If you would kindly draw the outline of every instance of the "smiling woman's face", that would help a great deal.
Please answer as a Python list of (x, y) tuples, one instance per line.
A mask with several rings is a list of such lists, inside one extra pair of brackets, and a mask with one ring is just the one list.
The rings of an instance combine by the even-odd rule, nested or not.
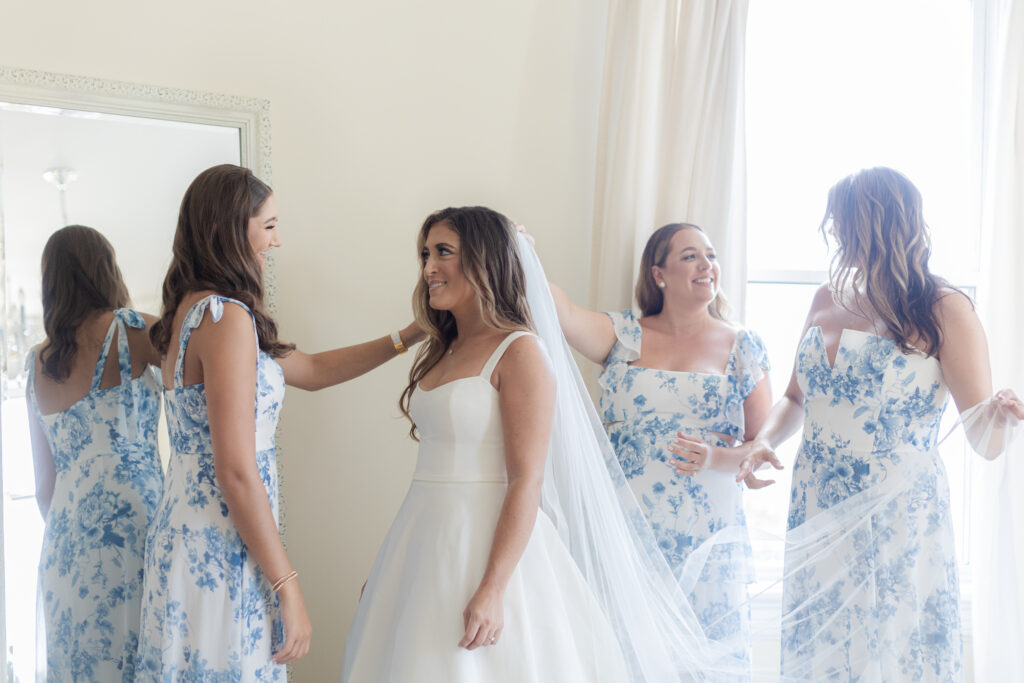
[(440, 222), (431, 227), (428, 233), (421, 256), (423, 263), (422, 275), (428, 287), (428, 304), (435, 310), (452, 310), (463, 305), (475, 297), (476, 293), (462, 270), (459, 251), (460, 245), (459, 235), (445, 222)]
[(279, 238), (277, 226), (278, 221), (276, 203), (273, 193), (266, 198), (256, 214), (249, 219), (248, 228), (248, 237), (253, 253), (260, 265), (261, 269), (265, 267), (266, 260), (270, 249), (281, 245)]

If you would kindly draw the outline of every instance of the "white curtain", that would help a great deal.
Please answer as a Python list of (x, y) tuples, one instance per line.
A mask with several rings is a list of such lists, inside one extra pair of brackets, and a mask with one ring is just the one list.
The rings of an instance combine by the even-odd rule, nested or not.
[(598, 145), (591, 305), (597, 310), (619, 310), (630, 306), (643, 245), (655, 229), (669, 222), (692, 222), (703, 228), (717, 247), (723, 270), (723, 289), (737, 319), (741, 319), (746, 273), (745, 242), (746, 233), (744, 103), (744, 71), (747, 0), (610, 0), (608, 29)]
[[(987, 285), (979, 294), (981, 311), (989, 338), (995, 388), (1010, 386), (1020, 393), (1024, 388), (1024, 319), (1019, 308), (1024, 300), (1024, 98), (1024, 5), (1016, 0), (974, 0), (975, 31), (981, 131), (982, 272)], [(974, 587), (973, 642), (976, 681), (1024, 681), (1024, 455), (1024, 444), (1018, 443), (994, 462), (976, 460), (973, 487), (971, 561)]]

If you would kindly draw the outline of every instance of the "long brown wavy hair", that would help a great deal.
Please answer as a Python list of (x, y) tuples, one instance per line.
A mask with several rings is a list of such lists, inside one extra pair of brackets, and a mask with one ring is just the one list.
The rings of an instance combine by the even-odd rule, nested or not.
[(931, 356), (936, 356), (941, 342), (941, 331), (934, 308), (943, 288), (952, 288), (947, 281), (931, 273), (928, 265), (931, 249), (929, 230), (923, 218), (921, 194), (909, 179), (895, 170), (883, 166), (859, 171), (839, 181), (829, 191), (827, 209), (819, 230), (827, 236), (830, 226), (837, 245), (830, 269), (830, 284), (837, 302), (852, 312), (851, 304), (861, 306), (865, 302), (884, 320), (888, 334), (905, 354), (916, 348)]
[[(430, 230), (436, 225), (443, 223), (459, 235), (459, 262), (462, 272), (475, 291), (483, 319), (488, 326), (501, 330), (534, 330), (533, 321), (526, 298), (526, 281), (517, 243), (517, 232), (513, 224), (504, 215), (484, 207), (445, 208), (428, 216), (421, 227), (417, 241), (417, 249), (420, 256), (420, 275), (412, 297), (415, 319), (428, 338), (421, 346), (409, 374), (409, 381), (399, 400), (400, 411), (412, 422), (409, 406), (412, 395), (423, 376), (440, 361), (458, 333), (454, 316), (449, 311), (435, 310), (429, 306), (428, 287), (422, 276), (422, 270), (426, 260), (425, 245)], [(418, 440), (415, 423), (410, 427), (410, 435)]]
[[(669, 255), (670, 243), (675, 234), (684, 229), (693, 229), (704, 232), (699, 226), (689, 223), (670, 223), (656, 230), (647, 241), (642, 255), (640, 269), (635, 290), (635, 298), (643, 316), (652, 316), (661, 312), (664, 305), (664, 296), (651, 271), (654, 266), (663, 268)], [(714, 299), (708, 305), (708, 310), (711, 316), (719, 320), (727, 321), (728, 308), (726, 300), (719, 286)]]
[(78, 346), (76, 335), (81, 324), (94, 314), (130, 306), (130, 298), (110, 242), (97, 230), (83, 225), (69, 225), (54, 232), (45, 245), (41, 257), (43, 319), (47, 342), (40, 348), (39, 356), (43, 374), (58, 382), (63, 382), (68, 378)]
[(175, 315), (182, 300), (190, 292), (212, 290), (223, 296), (237, 299), (249, 307), (255, 318), (259, 347), (273, 357), (282, 357), (295, 348), (295, 344), (285, 344), (278, 339), (276, 323), (265, 310), (262, 270), (249, 242), (248, 233), (249, 219), (256, 215), (273, 190), (248, 169), (230, 164), (213, 166), (199, 174), (187, 189), (182, 201), (172, 249), (173, 257), (163, 283), (161, 319), (150, 329), (151, 341), (160, 353), (167, 354)]

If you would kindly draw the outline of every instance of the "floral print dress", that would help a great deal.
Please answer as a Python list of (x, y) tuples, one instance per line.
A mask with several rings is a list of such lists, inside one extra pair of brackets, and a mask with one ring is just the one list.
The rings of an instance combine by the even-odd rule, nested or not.
[[(53, 456), (56, 476), (52, 500), (46, 519), (39, 570), (39, 589), (46, 639), (46, 681), (134, 681), (139, 626), (145, 538), (164, 486), (156, 439), (161, 397), (153, 369), (149, 368), (133, 380), (126, 327), (146, 328), (143, 316), (129, 309), (116, 310), (94, 371), (89, 393), (66, 410), (47, 415), (41, 414), (35, 395), (35, 356), (28, 358), (28, 393), (33, 412), (41, 424)], [(100, 384), (116, 330), (120, 384), (101, 390)]]
[(805, 400), (804, 436), (794, 464), (787, 539), (781, 672), (788, 679), (824, 681), (955, 681), (963, 680), (958, 581), (946, 472), (934, 446), (947, 394), (938, 360), (916, 353), (903, 353), (893, 340), (857, 330), (843, 330), (834, 367), (830, 366), (821, 329), (813, 326), (799, 345), (796, 372)]
[(618, 340), (607, 357), (599, 381), (602, 388), (600, 411), (613, 447), (632, 490), (645, 514), (666, 559), (679, 578), (691, 574), (686, 563), (691, 557), (704, 564), (694, 585), (685, 585), (695, 612), (711, 638), (735, 644), (749, 660), (749, 614), (746, 608), (747, 584), (754, 580), (742, 502), (742, 487), (731, 474), (708, 469), (691, 478), (677, 475), (667, 462), (673, 455), (667, 448), (678, 431), (695, 435), (714, 445), (731, 446), (713, 433), (724, 434), (736, 442), (744, 439), (744, 402), (770, 367), (762, 340), (750, 330), (738, 330), (724, 374), (667, 371), (631, 365), (641, 356), (642, 329), (632, 310), (609, 314)]
[[(167, 475), (167, 486), (146, 542), (146, 574), (142, 605), (142, 629), (139, 646), (138, 681), (187, 681), (198, 683), (229, 681), (285, 681), (285, 668), (270, 658), (284, 640), (277, 601), (269, 582), (248, 552), (230, 518), (216, 479), (204, 384), (183, 386), (184, 356), (191, 333), (202, 321), (208, 308), (214, 324), (222, 318), (225, 303), (246, 307), (233, 299), (212, 295), (194, 304), (184, 319), (174, 373), (174, 387), (165, 391), (172, 454)], [(278, 487), (274, 435), (286, 386), (281, 368), (268, 354), (259, 350), (255, 407), (256, 463), (276, 520)]]

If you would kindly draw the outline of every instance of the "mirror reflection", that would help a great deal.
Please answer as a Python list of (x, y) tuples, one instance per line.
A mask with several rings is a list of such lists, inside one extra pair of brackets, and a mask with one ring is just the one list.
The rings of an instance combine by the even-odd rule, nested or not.
[[(46, 241), (63, 225), (78, 224), (96, 228), (111, 245), (135, 310), (158, 315), (162, 280), (168, 263), (177, 208), (186, 187), (199, 171), (218, 163), (239, 163), (243, 155), (238, 127), (30, 105), (0, 101), (0, 213), (6, 269), (3, 285), (8, 312), (3, 331), (3, 395), (2, 418), (4, 537), (8, 671), (13, 680), (34, 681), (37, 639), (43, 631), (37, 620), (37, 571), (44, 526), (37, 507), (25, 397), (28, 351), (44, 338), (40, 261)], [(162, 460), (166, 460), (166, 444), (161, 445)], [(48, 409), (67, 407), (52, 403)]]

